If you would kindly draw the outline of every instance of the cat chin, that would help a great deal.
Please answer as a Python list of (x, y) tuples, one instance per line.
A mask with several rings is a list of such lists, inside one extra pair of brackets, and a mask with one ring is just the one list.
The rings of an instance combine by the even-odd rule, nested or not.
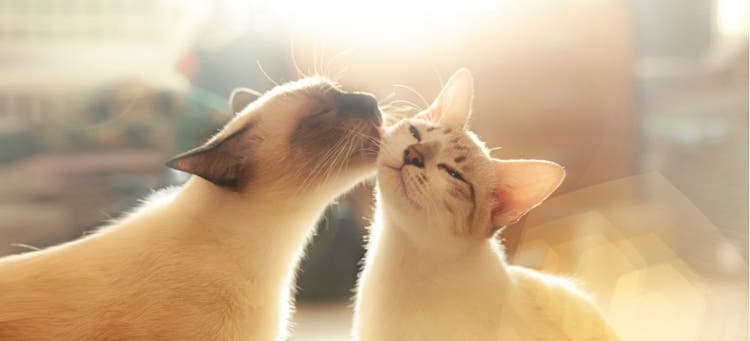
[(395, 200), (400, 204), (404, 203), (412, 207), (419, 209), (421, 205), (409, 196), (400, 167), (396, 167), (385, 164), (379, 164), (377, 175), (379, 186), (383, 195), (387, 197), (386, 201), (393, 201)]

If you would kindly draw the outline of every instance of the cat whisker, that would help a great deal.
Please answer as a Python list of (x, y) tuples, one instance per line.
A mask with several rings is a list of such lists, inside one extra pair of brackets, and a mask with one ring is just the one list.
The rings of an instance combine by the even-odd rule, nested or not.
[(393, 107), (395, 108), (385, 108), (381, 110), (385, 113), (384, 117), (384, 121), (389, 122), (398, 121), (412, 117), (419, 112), (416, 108), (397, 107), (399, 108)]
[(396, 151), (393, 150), (393, 148), (383, 148), (381, 147), (379, 151), (379, 153), (386, 155), (387, 158), (398, 158), (399, 156)]
[(279, 86), (279, 83), (272, 79), (264, 69), (261, 64), (259, 60), (256, 60), (256, 63), (258, 67), (261, 72), (265, 77), (268, 80), (276, 86)]
[(334, 75), (333, 70), (334, 62), (338, 59), (352, 52), (355, 49), (351, 48), (339, 53), (334, 56), (328, 62), (325, 67), (326, 69), (326, 73), (330, 74), (332, 78), (338, 81), (349, 69), (349, 65), (345, 65), (338, 71)]
[(290, 38), (290, 48), (291, 60), (294, 67), (297, 73), (297, 77), (308, 77), (308, 75), (303, 72), (298, 63), (296, 59), (294, 47), (294, 40)]
[(414, 110), (403, 110), (403, 112), (400, 110), (394, 110), (384, 109), (383, 112), (384, 112), (383, 119), (386, 122), (399, 121), (413, 116), (415, 112)]
[(427, 190), (425, 186), (419, 184), (417, 180), (412, 180), (411, 182), (415, 191), (418, 192), (421, 200), (420, 202), (426, 203), (428, 207), (425, 208), (429, 211), (433, 211), (434, 206), (428, 194)]
[(370, 142), (374, 143), (378, 145), (381, 143), (379, 139), (370, 135), (362, 133), (363, 128), (367, 128), (360, 125), (359, 126), (352, 128), (340, 128), (342, 127), (337, 128), (337, 129), (345, 132), (362, 138)]
[(342, 157), (346, 156), (346, 150), (348, 149), (351, 142), (348, 135), (341, 138), (341, 143), (337, 147), (333, 154), (332, 153), (331, 159), (327, 164), (327, 166), (324, 170), (323, 182), (327, 182), (332, 173), (336, 173), (341, 166), (342, 162), (341, 163)]
[(26, 244), (18, 243), (12, 243), (14, 244), (10, 244), (10, 246), (16, 247), (24, 249), (31, 251), (36, 251), (41, 250), (41, 248)]
[(327, 71), (324, 67), (324, 63), (326, 52), (326, 40), (322, 39), (320, 43), (320, 50), (318, 58), (318, 65), (316, 65), (317, 70), (318, 69), (322, 76), (328, 76), (330, 75), (325, 72)]
[(352, 155), (352, 151), (356, 143), (356, 139), (352, 138), (351, 134), (347, 137), (348, 143), (346, 144), (346, 148), (342, 149), (342, 152), (338, 159), (334, 160), (333, 164), (337, 165), (336, 166), (333, 179), (337, 179), (343, 170), (346, 164), (346, 160)]
[(334, 179), (338, 176), (345, 163), (345, 159), (349, 157), (351, 153), (351, 150), (355, 140), (351, 136), (351, 133), (345, 138), (346, 142), (337, 155), (332, 164), (335, 167), (332, 167), (330, 172), (327, 175), (326, 182), (330, 176), (334, 174)]
[(325, 69), (327, 73), (333, 69), (331, 69), (334, 65), (335, 61), (339, 58), (344, 56), (347, 55), (353, 51), (353, 47), (343, 51), (333, 56), (326, 64)]
[(421, 203), (417, 200), (411, 197), (415, 194), (412, 193), (414, 192), (411, 188), (411, 182), (402, 178), (402, 184), (404, 187), (403, 195), (413, 204), (418, 208), (421, 209), (422, 207)]
[(388, 95), (382, 97), (378, 102), (379, 105), (383, 105), (384, 103), (393, 99), (396, 95), (395, 91), (391, 91)]
[(312, 60), (313, 74), (315, 76), (320, 76), (320, 74), (317, 67), (318, 53), (318, 44), (316, 40), (314, 47), (313, 48)]
[(440, 73), (434, 64), (430, 63), (430, 66), (439, 83), (441, 90), (444, 86), (444, 84), (443, 79)]
[(411, 92), (417, 96), (423, 103), (425, 108), (429, 107), (429, 103), (421, 93), (420, 93), (415, 89), (412, 87), (406, 85), (400, 84), (395, 84), (392, 86), (405, 89)]
[(351, 133), (347, 133), (340, 141), (344, 141), (343, 146), (337, 148), (332, 161), (328, 165), (325, 170), (323, 180), (323, 182), (328, 182), (332, 174), (336, 174), (334, 178), (337, 177), (343, 167), (344, 163), (344, 158), (349, 157), (349, 150), (353, 140), (351, 137)]
[(349, 70), (349, 66), (347, 65), (346, 65), (341, 69), (343, 70), (338, 71), (333, 77), (334, 79), (339, 80), (342, 78), (345, 73)]
[(381, 108), (386, 108), (392, 110), (404, 111), (409, 110), (414, 110), (418, 111), (422, 109), (410, 102), (402, 100), (393, 100), (389, 102), (382, 105)]
[(329, 161), (333, 155), (340, 147), (344, 140), (339, 140), (334, 146), (323, 154), (311, 169), (300, 168), (300, 171), (306, 171), (308, 175), (307, 175), (302, 183), (298, 188), (295, 194), (303, 193), (319, 176), (318, 170), (322, 167), (329, 167), (330, 165)]
[(403, 116), (401, 117), (411, 116), (419, 110), (413, 107), (401, 106), (391, 106), (389, 105), (381, 107), (381, 111), (385, 112), (390, 116)]
[(418, 197), (417, 200), (421, 208), (426, 210), (426, 211), (430, 212), (434, 211), (430, 203), (429, 198), (426, 191), (422, 188), (414, 178), (410, 178), (412, 179), (408, 182), (412, 193), (416, 193)]
[(408, 100), (404, 99), (398, 99), (390, 102), (392, 104), (399, 103), (409, 105), (414, 108), (420, 110), (418, 111), (422, 111), (426, 108), (423, 108), (420, 106)]
[(488, 154), (490, 155), (494, 152), (503, 148), (500, 146), (498, 147), (489, 148), (487, 151)]

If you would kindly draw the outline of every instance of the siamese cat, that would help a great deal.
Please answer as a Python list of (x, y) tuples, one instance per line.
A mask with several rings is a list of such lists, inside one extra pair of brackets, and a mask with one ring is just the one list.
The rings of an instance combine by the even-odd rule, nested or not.
[(533, 160), (501, 160), (492, 158), (480, 140), (465, 128), (472, 107), (473, 81), (470, 72), (464, 69), (453, 75), (432, 105), (416, 116), (384, 129), (377, 165), (378, 190), (375, 223), (372, 228), (364, 267), (357, 288), (354, 328), (354, 337), (360, 341), (405, 340), (617, 340), (603, 316), (585, 293), (563, 278), (508, 264), (495, 234), (501, 227), (511, 224), (546, 199), (561, 183), (565, 175), (563, 168), (553, 162)]
[(326, 205), (374, 171), (381, 117), (376, 99), (369, 94), (344, 91), (326, 79), (310, 78), (277, 87), (253, 101), (255, 94), (246, 90), (235, 91), (230, 101), (236, 115), (220, 132), (204, 144), (169, 161), (168, 166), (194, 175), (183, 186), (155, 194), (131, 214), (81, 239), (43, 250), (0, 259), (0, 340), (274, 340), (286, 338), (292, 296), (290, 286), (293, 282), (297, 265), (309, 236)]

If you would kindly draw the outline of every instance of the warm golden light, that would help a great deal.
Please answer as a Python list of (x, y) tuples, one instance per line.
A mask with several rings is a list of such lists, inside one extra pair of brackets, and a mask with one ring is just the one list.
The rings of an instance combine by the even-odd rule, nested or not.
[(292, 0), (284, 0), (273, 3), (273, 12), (283, 18), (294, 28), (311, 33), (366, 37), (376, 42), (394, 42), (412, 40), (412, 38), (423, 38), (433, 32), (436, 26), (453, 25), (468, 21), (481, 14), (499, 9), (506, 1), (500, 0), (439, 1), (418, 0), (414, 1), (385, 0), (376, 2), (370, 1), (327, 0), (317, 1)]
[[(548, 159), (565, 167), (566, 178), (550, 198), (499, 234), (509, 263), (572, 279), (590, 295), (623, 341), (680, 340), (748, 341), (748, 35), (750, 31), (750, 0), (634, 1), (592, 0), (129, 0), (0, 0), (0, 258), (77, 239), (113, 218), (124, 216), (155, 189), (183, 183), (191, 175), (168, 170), (165, 161), (208, 140), (236, 113), (227, 102), (234, 88), (250, 88), (263, 92), (290, 81), (320, 75), (339, 83), (341, 90), (369, 92), (377, 98), (379, 109), (394, 121), (428, 108), (453, 72), (464, 67), (471, 70), (474, 81), (473, 109), (467, 127), (491, 148), (494, 159)], [(327, 210), (295, 276), (296, 307), (289, 341), (351, 340), (353, 296), (376, 206), (372, 204), (375, 179), (356, 186)], [(282, 148), (274, 160), (281, 172), (288, 151)], [(0, 294), (0, 339), (5, 339), (2, 318), (5, 295)], [(424, 307), (428, 322), (440, 316)], [(192, 247), (178, 254), (194, 254), (205, 249)], [(165, 197), (155, 207), (167, 207), (170, 198)], [(279, 135), (263, 132), (266, 142)], [(7, 281), (0, 274), (0, 293)]]
[(748, 15), (749, 8), (747, 0), (718, 0), (717, 13), (718, 27), (720, 32), (725, 35), (731, 36), (747, 34), (749, 28)]

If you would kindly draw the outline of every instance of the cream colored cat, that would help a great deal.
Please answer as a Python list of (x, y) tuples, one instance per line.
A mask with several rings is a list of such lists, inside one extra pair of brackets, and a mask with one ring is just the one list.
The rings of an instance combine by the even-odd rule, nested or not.
[(475, 135), (464, 129), (471, 110), (474, 83), (468, 70), (461, 70), (452, 77), (431, 107), (418, 115), (386, 129), (377, 163), (378, 191), (378, 207), (363, 271), (358, 285), (353, 335), (360, 341), (411, 340), (616, 340), (606, 321), (589, 298), (568, 281), (562, 278), (507, 264), (501, 247), (494, 236), (499, 228), (514, 222), (549, 196), (564, 179), (564, 171), (559, 165), (546, 161), (493, 159)]
[(233, 106), (239, 114), (207, 143), (170, 161), (170, 166), (196, 175), (180, 188), (157, 194), (132, 214), (79, 240), (40, 251), (0, 259), (0, 340), (273, 340), (285, 338), (287, 320), (290, 310), (290, 288), (297, 264), (310, 233), (325, 206), (336, 197), (374, 171), (376, 140), (381, 119), (376, 100), (368, 94), (343, 92), (324, 79), (306, 79), (276, 88), (247, 106), (251, 94), (245, 90), (233, 94)]

